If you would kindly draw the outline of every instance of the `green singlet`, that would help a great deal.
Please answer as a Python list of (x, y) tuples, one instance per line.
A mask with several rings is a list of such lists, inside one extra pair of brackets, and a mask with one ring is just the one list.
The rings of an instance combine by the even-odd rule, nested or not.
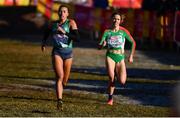
[(66, 34), (58, 33), (57, 28), (58, 27), (64, 28), (63, 29), (64, 31), (68, 33), (70, 32), (70, 28), (69, 25), (70, 21), (68, 18), (63, 24), (59, 25), (58, 22), (58, 21), (54, 23), (53, 23), (52, 27), (53, 37), (53, 45), (54, 47), (65, 48), (72, 48), (72, 43), (73, 43), (71, 39), (70, 41), (70, 39)]
[[(116, 32), (115, 32), (111, 30), (106, 30), (104, 33), (100, 42), (99, 45), (102, 45), (104, 41), (106, 41), (108, 49), (115, 50), (124, 50), (125, 40), (126, 39), (132, 44), (133, 44), (132, 40), (131, 40), (129, 35), (124, 31), (123, 30), (119, 30)], [(107, 51), (106, 56), (111, 58), (115, 63), (117, 63), (121, 61), (125, 58), (125, 55), (123, 54), (117, 54)], [(132, 47), (131, 45), (131, 49), (132, 51)]]

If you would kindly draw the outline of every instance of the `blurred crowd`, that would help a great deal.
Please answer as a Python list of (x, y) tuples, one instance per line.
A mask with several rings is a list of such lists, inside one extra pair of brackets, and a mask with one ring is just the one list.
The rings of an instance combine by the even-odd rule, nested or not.
[[(105, 9), (110, 7), (114, 7), (118, 6), (118, 8), (125, 8), (123, 7), (130, 8), (141, 8), (145, 10), (155, 10), (159, 12), (159, 13), (163, 13), (165, 11), (176, 11), (180, 9), (180, 0), (121, 0), (123, 1), (117, 0), (45, 0), (49, 3), (53, 2), (57, 2), (70, 3), (77, 4), (88, 7), (96, 7), (103, 8)], [(0, 1), (0, 6), (3, 5), (16, 5), (20, 4), (33, 5), (37, 5), (38, 1), (42, 1), (40, 0), (6, 0), (2, 0), (4, 1)], [(133, 7), (133, 3), (135, 6), (135, 4), (138, 6)]]
[[(166, 11), (169, 10), (173, 11), (178, 10), (179, 10), (180, 6), (180, 0), (135, 0), (140, 2), (142, 2), (142, 8), (146, 10), (156, 10), (160, 12)], [(86, 6), (92, 7), (93, 6), (97, 7), (106, 8), (109, 6), (110, 2), (114, 1), (116, 0), (55, 0), (53, 1), (58, 1), (68, 3), (72, 2), (70, 3), (80, 4)], [(129, 3), (134, 1), (130, 0), (127, 0), (125, 1), (129, 1)], [(118, 3), (117, 1), (116, 3)]]

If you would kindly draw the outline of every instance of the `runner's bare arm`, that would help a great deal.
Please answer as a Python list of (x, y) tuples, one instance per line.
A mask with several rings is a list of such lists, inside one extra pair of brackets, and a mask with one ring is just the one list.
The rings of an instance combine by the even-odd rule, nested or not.
[(50, 34), (51, 30), (51, 25), (52, 24), (48, 25), (49, 26), (45, 29), (44, 34), (42, 41), (41, 50), (44, 51), (45, 51), (46, 40), (47, 40)]
[(127, 29), (121, 26), (120, 27), (119, 29), (125, 31), (126, 33), (129, 37), (130, 42), (132, 42), (131, 49), (131, 55), (135, 56), (134, 55), (135, 53), (136, 43), (134, 39), (130, 33)]
[(72, 18), (70, 21), (70, 33), (66, 35), (69, 35), (71, 39), (78, 42), (80, 37), (79, 34), (78, 28), (76, 23)]

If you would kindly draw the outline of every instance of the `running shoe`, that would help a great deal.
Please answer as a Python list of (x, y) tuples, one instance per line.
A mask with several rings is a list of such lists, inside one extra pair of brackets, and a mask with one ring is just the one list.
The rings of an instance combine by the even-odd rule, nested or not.
[(62, 99), (59, 99), (57, 102), (57, 109), (63, 111), (63, 103)]
[(108, 100), (107, 104), (109, 105), (113, 105), (113, 99), (109, 99), (111, 100)]

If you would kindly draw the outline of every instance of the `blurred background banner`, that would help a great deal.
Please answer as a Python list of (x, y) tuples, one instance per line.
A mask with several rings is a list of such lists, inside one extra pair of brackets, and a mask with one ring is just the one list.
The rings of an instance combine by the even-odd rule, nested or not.
[[(37, 5), (38, 0), (0, 0), (0, 6), (26, 6), (33, 5)], [(53, 0), (51, 0), (51, 1), (52, 1)]]
[(52, 7), (53, 8), (48, 10), (51, 11), (52, 11), (51, 16), (50, 20), (51, 19), (57, 20), (58, 19), (58, 15), (57, 12), (60, 4), (58, 3), (53, 3)]
[(28, 3), (31, 1), (25, 0), (16, 0), (17, 7), (18, 6), (27, 6), (31, 3)]
[(1, 0), (0, 2), (0, 6), (3, 6), (4, 5), (4, 1), (6, 0)]
[[(23, 7), (35, 6), (38, 13), (42, 14), (49, 21), (58, 20), (58, 16), (57, 12), (60, 5), (63, 4), (67, 5), (70, 9), (70, 17), (75, 19), (80, 29), (85, 31), (86, 30), (92, 34), (96, 34), (96, 36), (102, 36), (103, 31), (109, 27), (111, 23), (110, 21), (112, 12), (117, 11), (126, 16), (122, 24), (122, 26), (126, 27), (132, 34), (136, 41), (145, 42), (155, 42), (157, 41), (163, 43), (171, 44), (174, 42), (179, 42), (180, 38), (179, 33), (180, 26), (179, 20), (180, 22), (179, 7), (179, 2), (176, 0), (170, 2), (166, 0), (159, 0), (155, 1), (151, 0), (0, 0), (0, 6), (3, 7), (10, 6), (8, 7), (15, 6), (25, 6)], [(173, 2), (174, 4), (173, 8), (167, 7), (168, 5), (172, 5)], [(152, 10), (148, 5), (148, 4), (152, 6)], [(96, 37), (97, 39), (101, 37)]]
[(91, 8), (77, 5), (75, 7), (75, 15), (74, 13), (75, 17), (75, 18), (77, 22), (78, 25), (79, 23), (79, 27), (81, 27), (82, 29), (82, 27), (89, 30), (92, 29), (92, 23), (90, 22), (92, 19), (91, 14), (93, 13), (90, 13), (94, 10)]
[(4, 0), (4, 1), (3, 5), (8, 6), (13, 6), (15, 3), (15, 1), (11, 0)]
[(53, 1), (51, 0), (39, 0), (37, 6), (37, 10), (43, 14), (49, 19), (51, 18), (52, 10), (51, 12), (52, 6)]
[(109, 0), (109, 6), (113, 7), (112, 6), (114, 7), (121, 8), (138, 8), (138, 9), (142, 7), (142, 4), (143, 0)]

